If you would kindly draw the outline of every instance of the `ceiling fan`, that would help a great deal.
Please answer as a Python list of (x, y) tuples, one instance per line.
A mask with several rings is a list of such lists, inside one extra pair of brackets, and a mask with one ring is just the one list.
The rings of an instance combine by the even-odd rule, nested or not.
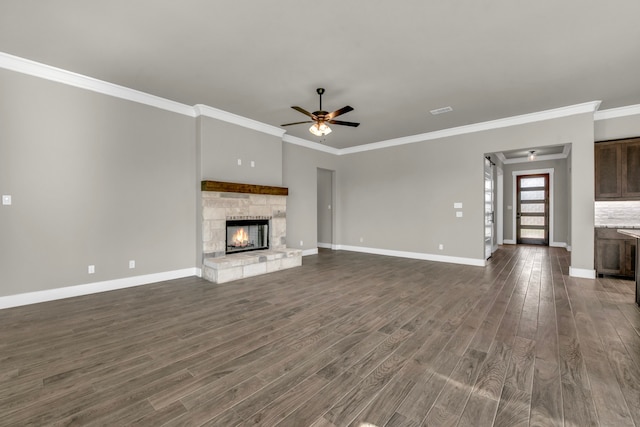
[(346, 106), (340, 109), (330, 113), (326, 111), (322, 110), (322, 96), (325, 92), (325, 88), (318, 88), (316, 91), (320, 97), (319, 110), (312, 113), (310, 113), (301, 107), (295, 106), (290, 107), (311, 118), (313, 120), (284, 124), (280, 126), (286, 126), (309, 123), (313, 123), (309, 130), (313, 134), (318, 136), (326, 135), (332, 131), (326, 123), (346, 126), (357, 127), (360, 123), (342, 121), (334, 120), (335, 117), (344, 114), (353, 110), (351, 106)]

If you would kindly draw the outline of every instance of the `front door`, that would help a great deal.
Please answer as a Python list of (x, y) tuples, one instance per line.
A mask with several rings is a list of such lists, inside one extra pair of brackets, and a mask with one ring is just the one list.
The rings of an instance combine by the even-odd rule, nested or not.
[(517, 209), (516, 222), (517, 244), (530, 244), (549, 245), (549, 174), (536, 174), (534, 175), (521, 175), (517, 177)]

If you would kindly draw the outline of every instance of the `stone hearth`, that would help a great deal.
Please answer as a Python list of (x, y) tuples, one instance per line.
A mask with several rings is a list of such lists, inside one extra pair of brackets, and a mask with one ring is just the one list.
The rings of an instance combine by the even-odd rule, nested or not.
[[(202, 181), (203, 249), (203, 278), (215, 283), (222, 283), (299, 266), (302, 262), (302, 250), (286, 248), (286, 199), (288, 192), (286, 188), (217, 182), (211, 181)], [(225, 254), (226, 246), (226, 220), (244, 220), (247, 219), (269, 219), (270, 249), (232, 254)]]

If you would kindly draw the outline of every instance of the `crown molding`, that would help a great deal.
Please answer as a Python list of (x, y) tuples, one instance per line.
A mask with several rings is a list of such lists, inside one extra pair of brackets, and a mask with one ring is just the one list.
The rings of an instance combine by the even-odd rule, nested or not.
[(621, 107), (604, 110), (595, 112), (594, 117), (596, 121), (616, 118), (629, 116), (636, 115), (640, 115), (640, 104), (635, 104), (637, 105), (632, 105)]
[(286, 131), (286, 130), (251, 119), (212, 107), (202, 104), (198, 104), (193, 107), (196, 117), (203, 116), (216, 119), (268, 134), (282, 138)]
[(16, 56), (0, 52), (0, 67), (9, 70), (131, 101), (192, 117), (205, 116), (241, 126), (282, 138), (286, 142), (335, 155), (343, 155), (455, 136), (542, 121), (585, 113), (593, 113), (595, 121), (640, 114), (640, 104), (598, 111), (601, 101), (595, 101), (532, 113), (441, 130), (371, 143), (342, 149), (338, 149), (286, 134), (286, 130), (271, 125), (201, 104), (191, 106), (122, 86)]
[(601, 102), (602, 101), (593, 101), (584, 103), (516, 116), (472, 124), (426, 133), (394, 139), (372, 143), (340, 150), (340, 154), (349, 154), (419, 142), (484, 131), (531, 123), (570, 116), (580, 114), (596, 112)]
[(339, 155), (341, 150), (339, 149), (321, 144), (301, 138), (290, 135), (285, 133), (283, 137), (283, 142), (285, 142), (300, 146), (335, 155)]
[(26, 59), (0, 52), (0, 67), (5, 69), (76, 87), (111, 96), (185, 115), (195, 118), (195, 113), (193, 107), (143, 92), (58, 68)]

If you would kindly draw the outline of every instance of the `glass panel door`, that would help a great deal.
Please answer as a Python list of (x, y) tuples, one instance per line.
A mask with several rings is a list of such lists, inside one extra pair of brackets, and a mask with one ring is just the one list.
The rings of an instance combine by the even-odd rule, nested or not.
[(493, 201), (493, 178), (492, 163), (490, 159), (485, 158), (484, 173), (484, 193), (485, 213), (484, 236), (485, 258), (486, 260), (492, 256), (493, 248), (493, 224), (494, 220)]
[(548, 223), (549, 215), (549, 174), (538, 174), (536, 175), (523, 175), (517, 177), (517, 217), (516, 221), (517, 243), (522, 244), (532, 244), (549, 245), (549, 227)]

